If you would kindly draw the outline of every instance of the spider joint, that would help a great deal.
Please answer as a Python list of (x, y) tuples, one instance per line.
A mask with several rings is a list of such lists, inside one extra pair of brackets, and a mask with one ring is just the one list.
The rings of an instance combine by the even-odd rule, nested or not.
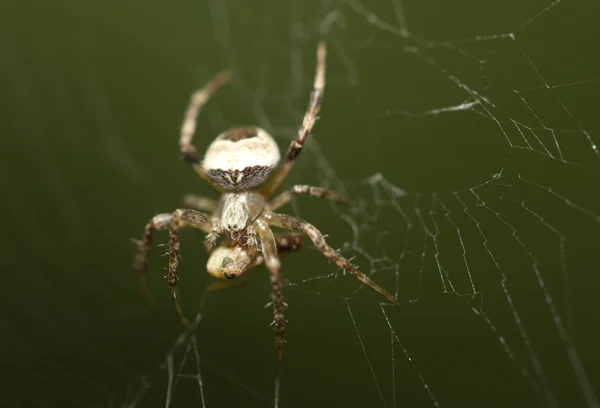
[(196, 165), (200, 164), (200, 160), (197, 153), (193, 147), (191, 146), (186, 147), (188, 148), (182, 148), (181, 155), (182, 159), (187, 163), (191, 165)]

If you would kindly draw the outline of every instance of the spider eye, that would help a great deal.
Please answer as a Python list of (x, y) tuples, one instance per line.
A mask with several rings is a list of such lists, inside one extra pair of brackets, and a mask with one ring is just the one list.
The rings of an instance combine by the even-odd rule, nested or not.
[(224, 257), (222, 261), (222, 268), (226, 268), (229, 264), (233, 263), (235, 261), (230, 257)]
[(232, 279), (238, 276), (234, 273), (232, 273), (225, 271), (228, 265), (230, 265), (234, 263), (234, 259), (230, 257), (224, 257), (221, 265), (223, 270), (223, 276), (228, 279)]

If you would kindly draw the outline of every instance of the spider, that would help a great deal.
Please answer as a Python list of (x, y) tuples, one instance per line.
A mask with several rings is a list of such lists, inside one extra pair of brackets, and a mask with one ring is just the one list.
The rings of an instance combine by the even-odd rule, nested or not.
[[(322, 102), (325, 83), (326, 45), (322, 40), (317, 46), (317, 63), (313, 89), (307, 110), (297, 136), (291, 143), (281, 164), (278, 146), (272, 137), (260, 127), (234, 127), (220, 134), (209, 146), (202, 161), (191, 143), (196, 127), (196, 122), (199, 111), (212, 95), (230, 80), (232, 73), (228, 70), (221, 71), (201, 89), (193, 94), (185, 114), (179, 141), (181, 156), (211, 187), (221, 194), (218, 201), (191, 195), (184, 197), (184, 208), (154, 216), (146, 225), (136, 259), (136, 267), (141, 277), (145, 277), (154, 229), (168, 229), (170, 236), (168, 273), (165, 277), (170, 287), (176, 311), (185, 327), (190, 325), (181, 308), (177, 285), (179, 278), (180, 228), (197, 228), (207, 233), (205, 245), (210, 254), (206, 270), (216, 278), (231, 279), (264, 262), (269, 272), (272, 289), (271, 305), (273, 309), (278, 359), (275, 398), (278, 402), (279, 382), (283, 358), (284, 334), (284, 303), (280, 255), (298, 249), (302, 243), (301, 235), (305, 234), (319, 251), (342, 269), (381, 294), (394, 304), (398, 305), (394, 297), (372, 281), (325, 242), (324, 236), (317, 228), (308, 222), (276, 211), (299, 195), (309, 195), (348, 204), (347, 200), (335, 193), (320, 187), (296, 185), (269, 200), (279, 188), (299, 156), (315, 122)], [(274, 234), (271, 226), (292, 232)], [(222, 233), (223, 239), (219, 246), (215, 247), (216, 238)]]

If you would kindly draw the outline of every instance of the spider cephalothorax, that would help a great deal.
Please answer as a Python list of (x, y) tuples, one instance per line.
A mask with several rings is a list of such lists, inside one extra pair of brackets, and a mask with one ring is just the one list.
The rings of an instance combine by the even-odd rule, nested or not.
[[(314, 124), (321, 105), (325, 81), (326, 46), (322, 41), (317, 48), (317, 69), (308, 107), (296, 139), (292, 141), (282, 162), (277, 144), (267, 132), (257, 127), (235, 127), (221, 134), (210, 144), (202, 162), (191, 143), (199, 110), (218, 89), (230, 80), (231, 71), (223, 71), (201, 89), (192, 95), (181, 130), (180, 149), (183, 159), (221, 195), (218, 201), (196, 196), (186, 196), (184, 200), (185, 208), (157, 215), (150, 220), (145, 228), (136, 261), (136, 267), (143, 278), (146, 274), (148, 254), (151, 247), (152, 234), (155, 229), (168, 229), (170, 236), (168, 272), (166, 278), (169, 284), (176, 309), (182, 322), (189, 325), (181, 309), (177, 285), (179, 278), (179, 234), (181, 228), (196, 228), (207, 232), (207, 247), (211, 253), (207, 265), (208, 272), (218, 278), (231, 279), (264, 262), (269, 271), (272, 290), (273, 323), (276, 333), (278, 356), (278, 365), (275, 390), (275, 407), (279, 398), (279, 379), (282, 365), (284, 338), (284, 307), (280, 255), (298, 249), (302, 242), (299, 233), (308, 236), (316, 248), (339, 267), (375, 290), (397, 305), (395, 298), (377, 285), (326, 243), (325, 238), (316, 227), (306, 221), (275, 211), (299, 195), (310, 195), (346, 203), (345, 199), (326, 189), (304, 185), (296, 185), (271, 199), (272, 194), (278, 190), (300, 154)], [(220, 246), (214, 246), (217, 237), (224, 232)], [(271, 227), (289, 231), (284, 233), (273, 233)]]

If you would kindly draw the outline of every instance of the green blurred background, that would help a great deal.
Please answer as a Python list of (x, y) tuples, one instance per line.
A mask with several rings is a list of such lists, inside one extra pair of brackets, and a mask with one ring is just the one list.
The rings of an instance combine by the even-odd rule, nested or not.
[[(6, 407), (159, 406), (255, 407), (271, 406), (275, 357), (270, 309), (263, 309), (271, 291), (263, 267), (242, 287), (203, 294), (213, 280), (206, 273), (202, 234), (186, 230), (182, 241), (181, 291), (186, 314), (203, 316), (195, 336), (184, 337), (162, 277), (167, 263), (162, 246), (153, 252), (149, 270), (154, 307), (146, 306), (130, 266), (143, 225), (155, 214), (177, 208), (184, 193), (213, 194), (178, 157), (178, 129), (189, 95), (223, 67), (233, 67), (239, 76), (203, 110), (194, 142), (200, 153), (217, 134), (232, 125), (258, 124), (267, 129), (285, 150), (301, 119), (310, 93), (316, 43), (326, 25), (329, 48), (326, 98), (314, 136), (285, 184), (323, 185), (351, 196), (358, 206), (344, 209), (304, 197), (285, 211), (311, 221), (329, 236), (329, 241), (402, 301), (401, 309), (380, 308), (379, 298), (342, 275), (309, 245), (284, 261), (288, 328), (281, 406), (534, 407), (597, 407), (600, 376), (598, 305), (599, 157), (592, 144), (599, 138), (600, 56), (598, 49), (600, 5), (592, 1), (377, 0), (373, 1), (104, 1), (5, 1), (0, 7), (0, 150), (2, 290), (1, 307), (2, 402)], [(168, 243), (164, 232), (154, 242)]]

